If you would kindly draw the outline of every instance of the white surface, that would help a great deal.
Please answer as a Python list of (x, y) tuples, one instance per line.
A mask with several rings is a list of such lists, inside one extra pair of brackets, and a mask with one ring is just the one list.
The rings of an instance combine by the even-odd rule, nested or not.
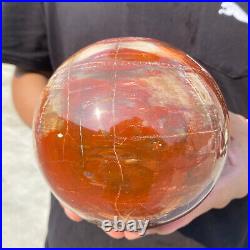
[(3, 239), (2, 243), (3, 247), (11, 247), (15, 248), (26, 247), (44, 247), (44, 242), (46, 234), (49, 206), (49, 189), (40, 172), (36, 163), (33, 151), (33, 146), (31, 129), (24, 124), (18, 116), (13, 105), (11, 94), (11, 80), (14, 70), (14, 66), (3, 64), (2, 80), (3, 96), (3, 177), (2, 181), (3, 191), (3, 229), (2, 235)]

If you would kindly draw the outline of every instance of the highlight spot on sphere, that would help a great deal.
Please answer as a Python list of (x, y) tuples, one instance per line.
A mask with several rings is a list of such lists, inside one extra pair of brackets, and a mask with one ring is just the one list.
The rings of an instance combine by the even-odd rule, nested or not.
[(34, 134), (40, 167), (54, 194), (60, 201), (86, 219), (99, 224), (104, 219), (114, 220), (114, 215), (126, 221), (132, 219), (149, 219), (152, 226), (173, 220), (189, 211), (200, 203), (210, 192), (222, 170), (225, 161), (228, 138), (228, 115), (226, 106), (220, 91), (210, 74), (185, 53), (157, 40), (146, 38), (127, 37), (103, 40), (84, 48), (65, 61), (56, 71), (50, 79), (43, 93), (39, 109), (34, 119)]

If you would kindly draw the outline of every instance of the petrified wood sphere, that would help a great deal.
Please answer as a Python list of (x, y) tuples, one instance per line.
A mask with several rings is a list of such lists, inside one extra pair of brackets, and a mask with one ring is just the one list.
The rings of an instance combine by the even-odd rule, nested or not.
[(104, 219), (113, 219), (115, 215), (124, 220), (135, 219), (150, 219), (151, 226), (172, 220), (184, 214), (194, 207), (210, 192), (224, 165), (228, 138), (228, 113), (222, 96), (213, 78), (196, 62), (186, 54), (159, 41), (145, 38), (117, 38), (98, 42), (79, 51), (58, 68), (51, 78), (43, 93), (40, 105), (34, 120), (34, 133), (37, 153), (41, 168), (55, 196), (64, 204), (89, 221), (99, 223)]

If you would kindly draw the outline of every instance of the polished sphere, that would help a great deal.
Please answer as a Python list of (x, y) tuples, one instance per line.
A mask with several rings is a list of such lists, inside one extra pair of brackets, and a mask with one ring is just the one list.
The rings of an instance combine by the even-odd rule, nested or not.
[(186, 213), (196, 206), (206, 197), (213, 187), (224, 165), (228, 140), (228, 115), (226, 106), (218, 86), (208, 72), (189, 56), (183, 52), (157, 40), (129, 37), (104, 40), (84, 48), (72, 56), (55, 71), (44, 91), (34, 119), (34, 133), (36, 149), (41, 169), (53, 192), (60, 202), (77, 213), (85, 219), (98, 224), (104, 219), (112, 219), (116, 216), (123, 220), (138, 219), (150, 219), (150, 226), (170, 221)]

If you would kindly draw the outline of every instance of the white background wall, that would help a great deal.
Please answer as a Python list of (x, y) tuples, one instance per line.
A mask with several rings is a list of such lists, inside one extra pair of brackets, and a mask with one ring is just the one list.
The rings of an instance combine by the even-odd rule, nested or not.
[(33, 151), (32, 130), (26, 126), (17, 115), (12, 102), (11, 93), (11, 79), (13, 75), (14, 67), (10, 65), (3, 64), (2, 76), (3, 108), (3, 171), (2, 169), (3, 176), (2, 180), (3, 194), (3, 230), (2, 234), (3, 239), (2, 243), (3, 247), (11, 247), (15, 248), (24, 247), (44, 247), (44, 241), (46, 233), (49, 207), (49, 190), (37, 166)]

